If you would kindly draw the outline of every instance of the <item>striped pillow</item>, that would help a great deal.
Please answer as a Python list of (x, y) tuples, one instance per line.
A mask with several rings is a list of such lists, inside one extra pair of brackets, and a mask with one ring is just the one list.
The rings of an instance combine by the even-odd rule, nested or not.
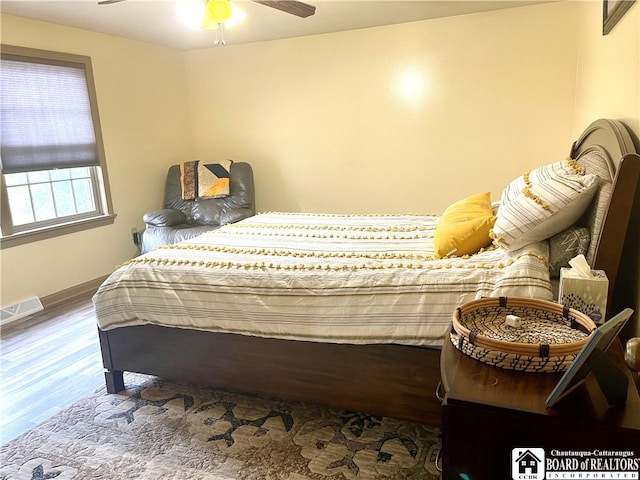
[(491, 234), (494, 243), (510, 251), (519, 249), (529, 244), (547, 239), (573, 225), (587, 209), (598, 186), (598, 179), (596, 175), (588, 173), (571, 158), (537, 168), (512, 181), (503, 191), (496, 221)]

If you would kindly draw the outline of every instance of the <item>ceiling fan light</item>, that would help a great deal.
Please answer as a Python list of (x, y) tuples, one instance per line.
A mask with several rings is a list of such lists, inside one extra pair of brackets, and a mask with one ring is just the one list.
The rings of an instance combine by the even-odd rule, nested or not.
[(212, 26), (204, 26), (206, 25), (216, 24), (217, 25), (222, 24), (228, 20), (231, 16), (231, 6), (229, 0), (208, 0), (205, 7), (205, 12), (203, 18), (203, 27), (211, 30)]
[(202, 18), (201, 26), (203, 29), (210, 30), (214, 30), (220, 27), (220, 23), (215, 22), (212, 18), (211, 18), (206, 9), (205, 8), (205, 12)]

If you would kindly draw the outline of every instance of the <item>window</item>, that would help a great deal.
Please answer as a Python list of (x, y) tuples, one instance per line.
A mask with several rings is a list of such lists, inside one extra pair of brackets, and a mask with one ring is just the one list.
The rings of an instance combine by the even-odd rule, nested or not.
[(2, 248), (111, 223), (114, 218), (108, 189), (107, 174), (90, 57), (1, 45), (0, 73), (1, 114), (0, 161), (3, 169), (0, 185), (2, 212)]

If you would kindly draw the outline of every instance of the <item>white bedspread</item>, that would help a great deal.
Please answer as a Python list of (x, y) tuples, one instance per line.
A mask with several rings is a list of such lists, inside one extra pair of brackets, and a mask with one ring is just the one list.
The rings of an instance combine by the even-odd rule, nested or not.
[(441, 345), (451, 324), (452, 311), (461, 303), (485, 296), (527, 296), (552, 300), (548, 269), (548, 247), (546, 242), (530, 245), (510, 256), (502, 249), (489, 249), (467, 258), (433, 259), (433, 236), (438, 217), (413, 215), (322, 215), (267, 212), (218, 229), (186, 242), (163, 247), (131, 260), (116, 270), (99, 289), (94, 298), (99, 328), (106, 330), (124, 326), (150, 324), (289, 339), (349, 343), (396, 343), (414, 345)]

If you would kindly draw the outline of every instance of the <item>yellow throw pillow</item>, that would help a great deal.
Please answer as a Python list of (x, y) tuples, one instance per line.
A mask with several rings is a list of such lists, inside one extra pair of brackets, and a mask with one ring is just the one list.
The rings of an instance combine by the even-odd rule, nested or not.
[(491, 243), (490, 233), (496, 218), (493, 213), (489, 191), (472, 195), (451, 205), (444, 212), (437, 223), (434, 239), (434, 254), (437, 259), (447, 256), (459, 256), (476, 253), (482, 248)]

